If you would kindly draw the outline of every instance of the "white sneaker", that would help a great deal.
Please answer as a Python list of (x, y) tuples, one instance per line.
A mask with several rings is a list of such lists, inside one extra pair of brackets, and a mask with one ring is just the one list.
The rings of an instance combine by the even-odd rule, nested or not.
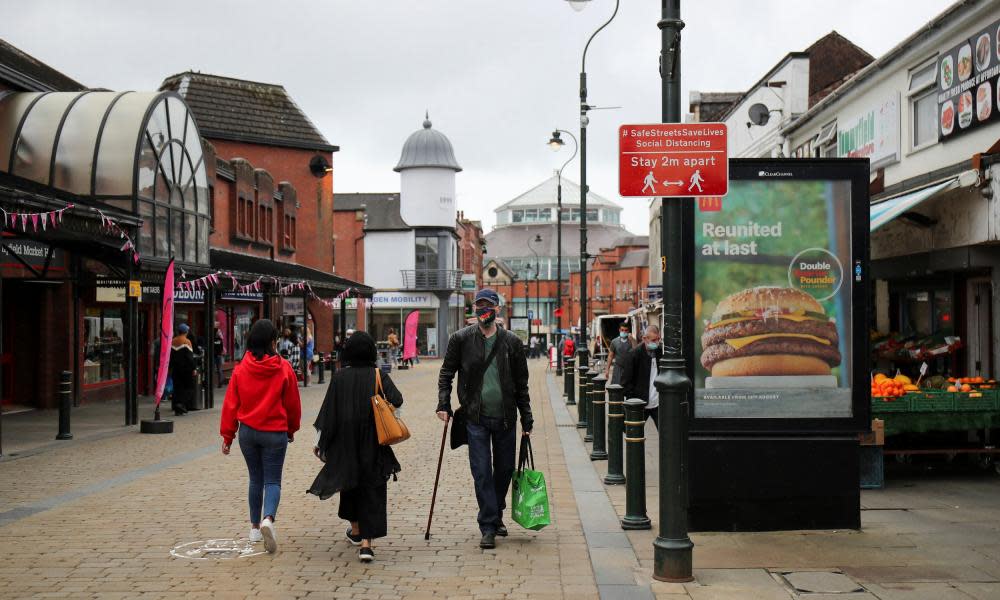
[(271, 518), (265, 518), (261, 524), (260, 530), (264, 541), (265, 549), (270, 553), (275, 553), (277, 549), (277, 545), (275, 527)]
[(262, 542), (263, 538), (262, 534), (259, 528), (251, 528), (249, 536), (249, 541), (253, 543)]

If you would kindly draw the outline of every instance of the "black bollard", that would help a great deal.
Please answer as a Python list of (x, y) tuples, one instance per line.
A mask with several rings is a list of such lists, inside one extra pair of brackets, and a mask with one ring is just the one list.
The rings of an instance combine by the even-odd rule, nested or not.
[(593, 442), (594, 438), (594, 408), (593, 404), (595, 384), (595, 380), (601, 373), (599, 369), (599, 364), (595, 362), (591, 366), (587, 374), (588, 383), (587, 404), (585, 412), (586, 428), (586, 432), (584, 438), (584, 442)]
[(624, 420), (623, 389), (621, 385), (613, 383), (606, 386), (607, 394), (607, 430), (608, 470), (603, 483), (610, 485), (620, 485), (626, 483), (623, 471), (623, 436)]
[(644, 408), (647, 402), (633, 398), (624, 401), (625, 413), (625, 440), (627, 470), (626, 485), (626, 515), (621, 521), (622, 528), (626, 530), (642, 530), (651, 529), (651, 523), (646, 513), (645, 464), (644, 434), (645, 418)]
[(586, 413), (588, 401), (587, 378), (587, 374), (589, 367), (577, 357), (576, 371), (577, 373), (576, 381), (577, 399), (578, 421), (576, 426), (579, 430), (587, 428)]
[(593, 446), (589, 457), (593, 461), (609, 459), (606, 449), (607, 432), (605, 420), (606, 408), (606, 396), (605, 391), (607, 379), (605, 373), (601, 372), (594, 378), (591, 396), (591, 420), (593, 428)]
[(566, 405), (576, 405), (575, 392), (575, 368), (571, 360), (567, 362), (564, 372), (564, 397), (566, 397)]
[(70, 423), (72, 400), (72, 371), (61, 371), (58, 395), (59, 408), (58, 424), (59, 431), (56, 437), (57, 440), (69, 440), (73, 438), (71, 431), (71, 421)]

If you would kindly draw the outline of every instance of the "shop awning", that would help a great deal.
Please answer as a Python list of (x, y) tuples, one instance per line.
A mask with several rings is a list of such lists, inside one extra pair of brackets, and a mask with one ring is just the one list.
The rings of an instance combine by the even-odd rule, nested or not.
[(914, 208), (925, 201), (944, 191), (957, 187), (958, 183), (958, 176), (925, 188), (888, 199), (872, 205), (870, 209), (870, 233), (874, 231), (906, 212)]
[(335, 295), (349, 288), (353, 288), (357, 292), (351, 296), (371, 298), (374, 292), (371, 287), (328, 273), (306, 266), (220, 250), (212, 249), (210, 255), (212, 269), (232, 272), (238, 278), (274, 277), (283, 285), (306, 281), (317, 295)]

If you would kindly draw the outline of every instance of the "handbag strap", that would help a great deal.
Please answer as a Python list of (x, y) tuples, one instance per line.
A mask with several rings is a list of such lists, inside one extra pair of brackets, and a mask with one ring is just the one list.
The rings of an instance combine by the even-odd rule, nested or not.
[(384, 397), (384, 393), (381, 380), (380, 373), (380, 369), (376, 367), (375, 370), (375, 395), (380, 397)]
[(526, 436), (522, 435), (519, 454), (519, 458), (517, 471), (519, 472), (523, 471), (526, 465), (530, 465), (530, 470), (535, 470), (532, 447), (531, 445), (530, 436)]
[(486, 372), (489, 368), (490, 363), (493, 361), (498, 351), (500, 346), (503, 341), (502, 336), (503, 330), (498, 327), (496, 334), (496, 339), (491, 350), (479, 371), (478, 378), (480, 379), (479, 386), (482, 386), (482, 380), (485, 376)]

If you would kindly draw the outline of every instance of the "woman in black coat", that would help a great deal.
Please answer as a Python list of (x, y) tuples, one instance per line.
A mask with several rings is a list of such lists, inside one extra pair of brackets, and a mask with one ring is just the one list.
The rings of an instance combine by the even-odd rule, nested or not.
[[(387, 535), (387, 480), (401, 470), (391, 448), (379, 444), (370, 400), (375, 393), (376, 347), (373, 338), (365, 332), (357, 331), (347, 340), (343, 355), (346, 366), (332, 377), (323, 405), (314, 424), (318, 437), (313, 453), (325, 463), (308, 492), (325, 499), (340, 491), (341, 497), (338, 515), (352, 524), (346, 535), (352, 544), (361, 546), (358, 558), (364, 563), (374, 559), (371, 541)], [(402, 395), (387, 375), (380, 375), (385, 399), (397, 408), (403, 404)]]
[(173, 338), (169, 363), (169, 370), (173, 383), (172, 407), (176, 415), (186, 414), (190, 410), (195, 410), (197, 395), (196, 383), (197, 365), (191, 342), (187, 336), (189, 330), (186, 324), (181, 324), (177, 330), (177, 335)]

